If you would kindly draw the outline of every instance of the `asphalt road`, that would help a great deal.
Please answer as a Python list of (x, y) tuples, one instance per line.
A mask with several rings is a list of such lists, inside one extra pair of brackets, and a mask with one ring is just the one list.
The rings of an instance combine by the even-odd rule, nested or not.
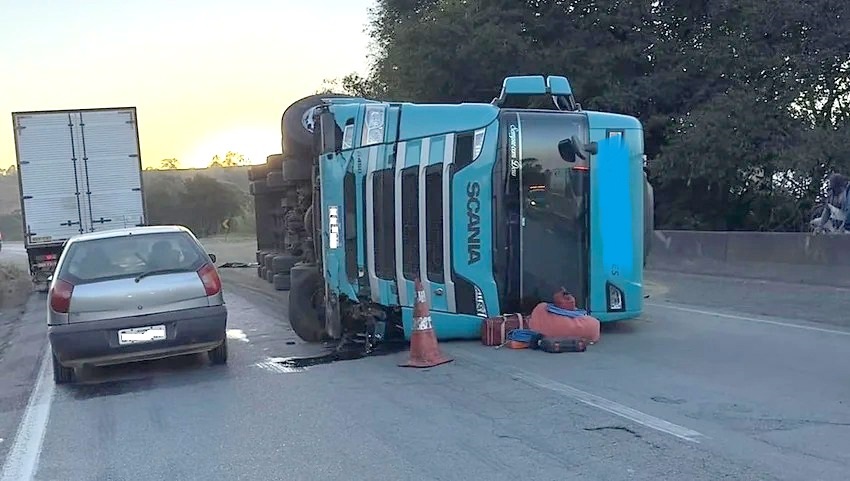
[(297, 340), (284, 321), (286, 294), (275, 292), (250, 269), (223, 270), (230, 317), (231, 359), (227, 367), (211, 367), (199, 356), (91, 371), (79, 385), (55, 387), (44, 359), (43, 297), (32, 296), (17, 340), (0, 364), (0, 459), (6, 459), (0, 479), (75, 480), (327, 480), (513, 480), (520, 477), (537, 480), (714, 480), (719, 479), (846, 480), (850, 467), (850, 330), (845, 329), (847, 290), (804, 291), (819, 298), (813, 315), (803, 308), (788, 311), (799, 286), (652, 273), (647, 312), (641, 320), (605, 327), (601, 342), (582, 355), (487, 349), (476, 342), (440, 344), (455, 362), (425, 371), (399, 368), (405, 352), (296, 370), (283, 368), (275, 359), (318, 350)]

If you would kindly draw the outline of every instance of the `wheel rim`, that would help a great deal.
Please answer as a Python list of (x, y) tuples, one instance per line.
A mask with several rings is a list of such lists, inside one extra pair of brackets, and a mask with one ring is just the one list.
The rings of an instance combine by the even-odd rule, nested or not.
[(306, 111), (302, 117), (302, 125), (308, 132), (313, 133), (315, 128), (314, 113), (318, 107), (312, 107)]

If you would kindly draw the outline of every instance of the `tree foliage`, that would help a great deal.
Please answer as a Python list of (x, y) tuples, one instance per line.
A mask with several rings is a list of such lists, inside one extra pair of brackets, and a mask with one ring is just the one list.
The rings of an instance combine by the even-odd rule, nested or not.
[(657, 225), (661, 228), (796, 230), (804, 225), (807, 213), (821, 194), (824, 178), (832, 171), (850, 171), (850, 2), (839, 0), (778, 1), (736, 0), (655, 0), (379, 0), (371, 13), (370, 34), (374, 44), (373, 61), (368, 77), (350, 75), (329, 85), (350, 93), (380, 98), (429, 102), (489, 101), (497, 95), (504, 76), (523, 74), (562, 74), (568, 76), (583, 108), (631, 114), (641, 119), (645, 129), (645, 146), (656, 191)]
[(222, 231), (222, 222), (226, 219), (231, 219), (231, 230), (234, 226), (234, 220), (243, 216), (249, 201), (247, 194), (234, 185), (220, 181), (203, 174), (197, 174), (184, 180), (176, 177), (159, 177), (155, 181), (145, 183), (145, 197), (150, 224), (172, 224), (183, 225), (189, 228), (198, 236), (208, 236), (218, 234)]

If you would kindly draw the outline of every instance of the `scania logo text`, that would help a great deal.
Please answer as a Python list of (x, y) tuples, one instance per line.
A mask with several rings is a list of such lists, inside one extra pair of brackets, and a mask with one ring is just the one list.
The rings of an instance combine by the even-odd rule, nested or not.
[(466, 207), (468, 220), (467, 229), (467, 240), (468, 262), (469, 266), (476, 263), (481, 259), (481, 225), (480, 217), (481, 203), (479, 198), (480, 194), (480, 185), (476, 182), (471, 182), (467, 184), (467, 200)]

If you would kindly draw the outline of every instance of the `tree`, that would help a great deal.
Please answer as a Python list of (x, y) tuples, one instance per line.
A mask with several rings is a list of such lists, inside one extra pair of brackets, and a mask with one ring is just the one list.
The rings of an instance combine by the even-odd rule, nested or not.
[(805, 224), (802, 216), (821, 191), (825, 175), (834, 170), (850, 171), (850, 25), (850, 2), (830, 0), (760, 2), (756, 0), (661, 0), (653, 2), (630, 0), (376, 0), (369, 29), (374, 45), (370, 74), (365, 78), (354, 74), (330, 84), (346, 92), (386, 99), (432, 102), (489, 101), (497, 94), (503, 76), (534, 73), (566, 75), (584, 108), (637, 115), (644, 125), (645, 151), (651, 161), (659, 228), (791, 230)]
[(160, 168), (163, 170), (174, 170), (178, 169), (179, 164), (179, 160), (175, 158), (169, 158), (160, 160)]
[(209, 167), (213, 168), (218, 167), (233, 167), (245, 165), (248, 162), (244, 155), (232, 151), (228, 151), (225, 155), (225, 158), (222, 160), (220, 156), (216, 155), (213, 157)]

